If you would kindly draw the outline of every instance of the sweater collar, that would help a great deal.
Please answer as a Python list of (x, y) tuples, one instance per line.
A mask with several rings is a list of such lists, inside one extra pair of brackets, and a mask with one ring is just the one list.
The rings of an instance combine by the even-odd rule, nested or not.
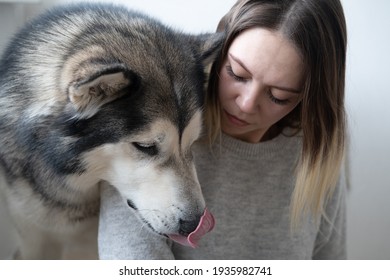
[(300, 146), (301, 137), (297, 136), (290, 136), (290, 132), (285, 130), (273, 139), (267, 141), (256, 143), (249, 143), (232, 137), (226, 134), (222, 133), (220, 137), (220, 141), (217, 140), (213, 147), (217, 150), (221, 148), (221, 152), (228, 151), (240, 157), (251, 158), (257, 158), (260, 156), (269, 156), (273, 157), (281, 153), (282, 153), (294, 150)]

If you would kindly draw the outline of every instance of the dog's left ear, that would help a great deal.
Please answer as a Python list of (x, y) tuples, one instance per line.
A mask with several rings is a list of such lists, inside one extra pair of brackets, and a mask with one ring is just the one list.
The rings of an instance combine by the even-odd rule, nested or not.
[(79, 79), (69, 84), (68, 91), (68, 97), (70, 101), (77, 113), (77, 118), (88, 118), (96, 114), (100, 107), (126, 94), (126, 89), (134, 85), (137, 81), (136, 75), (121, 64), (112, 64), (108, 65), (101, 65)]
[(201, 57), (203, 64), (205, 67), (207, 66), (214, 61), (217, 56), (221, 50), (222, 48), (223, 41), (225, 37), (225, 33), (223, 32), (220, 32), (216, 33), (210, 33), (194, 36), (194, 40), (197, 45), (200, 52)]

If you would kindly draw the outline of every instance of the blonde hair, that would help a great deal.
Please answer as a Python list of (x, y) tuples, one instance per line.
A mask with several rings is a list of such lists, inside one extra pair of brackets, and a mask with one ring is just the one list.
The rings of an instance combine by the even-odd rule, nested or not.
[(296, 182), (291, 201), (291, 225), (296, 228), (305, 216), (312, 215), (317, 219), (324, 214), (324, 209), (327, 200), (332, 193), (337, 182), (344, 154), (345, 132), (346, 128), (344, 100), (346, 53), (346, 24), (340, 0), (239, 0), (221, 20), (216, 30), (226, 32), (226, 38), (220, 54), (212, 66), (209, 80), (205, 114), (207, 133), (210, 142), (214, 142), (220, 133), (220, 113), (218, 99), (218, 76), (224, 59), (233, 40), (244, 30), (255, 27), (260, 27), (282, 32), (285, 37), (293, 43), (301, 54), (304, 60), (306, 81), (301, 103), (290, 113), (274, 126), (279, 129), (279, 134), (285, 127), (292, 127), (303, 134), (302, 152), (296, 171)]

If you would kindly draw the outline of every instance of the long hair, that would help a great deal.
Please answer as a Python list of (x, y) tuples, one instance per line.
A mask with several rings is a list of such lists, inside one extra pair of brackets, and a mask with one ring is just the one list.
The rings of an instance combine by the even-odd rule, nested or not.
[(221, 20), (216, 30), (226, 32), (226, 38), (219, 56), (211, 67), (205, 113), (207, 134), (211, 142), (215, 141), (221, 130), (218, 99), (218, 76), (230, 46), (234, 39), (241, 33), (250, 28), (258, 27), (280, 32), (295, 46), (302, 56), (305, 67), (305, 81), (302, 101), (295, 109), (275, 125), (281, 130), (287, 127), (292, 127), (302, 132), (303, 138), (301, 157), (296, 170), (296, 182), (291, 201), (291, 220), (293, 227), (297, 226), (305, 215), (310, 214), (317, 218), (324, 213), (324, 207), (336, 184), (339, 175), (344, 153), (346, 127), (344, 99), (346, 56), (346, 25), (342, 6), (339, 0), (239, 0)]

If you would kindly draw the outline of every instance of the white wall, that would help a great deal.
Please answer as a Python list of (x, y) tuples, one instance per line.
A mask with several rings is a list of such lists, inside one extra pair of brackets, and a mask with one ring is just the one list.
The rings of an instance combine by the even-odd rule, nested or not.
[(349, 196), (348, 219), (348, 241), (350, 258), (390, 259), (390, 115), (390, 29), (390, 2), (386, 0), (342, 0), (344, 5), (348, 25), (349, 37), (347, 92), (347, 103), (349, 111), (351, 134), (352, 139), (350, 155), (351, 163), (351, 190)]
[[(388, 68), (390, 64), (390, 16), (390, 2), (386, 0), (342, 0), (346, 13), (349, 35), (347, 82), (347, 104), (351, 133), (350, 162), (350, 179), (351, 187), (348, 198), (348, 254), (350, 259), (390, 259), (390, 182), (390, 90)], [(110, 2), (120, 2), (144, 11), (159, 18), (170, 25), (189, 32), (209, 32), (214, 30), (220, 17), (228, 10), (235, 0), (200, 0), (194, 1), (172, 0), (116, 0)], [(10, 35), (25, 18), (34, 15), (44, 7), (50, 6), (52, 1), (44, 1), (40, 4), (29, 4), (22, 6), (16, 6), (2, 3), (0, 1), (0, 50)], [(0, 259), (6, 257), (12, 249), (12, 232), (8, 231), (9, 225), (0, 203)], [(59, 0), (56, 2), (67, 2), (64, 0)]]

